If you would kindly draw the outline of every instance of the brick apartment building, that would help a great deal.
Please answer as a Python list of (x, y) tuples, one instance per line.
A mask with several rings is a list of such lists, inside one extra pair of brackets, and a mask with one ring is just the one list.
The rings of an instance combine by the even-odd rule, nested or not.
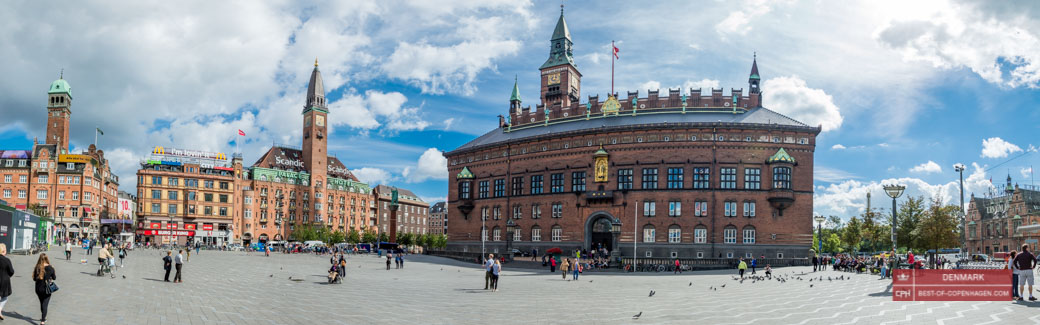
[(997, 188), (995, 192), (979, 197), (972, 194), (970, 200), (966, 220), (966, 248), (968, 253), (975, 254), (992, 254), (998, 252), (1008, 252), (1012, 250), (1021, 250), (1021, 244), (1030, 244), (1034, 251), (1040, 238), (1040, 232), (1033, 230), (1019, 231), (1020, 226), (1036, 225), (1040, 224), (1040, 188), (1030, 185), (1024, 185), (1012, 184), (1012, 180), (1009, 174), (1006, 185)]
[[(397, 234), (407, 233), (416, 234), (424, 234), (428, 233), (430, 211), (429, 204), (425, 202), (412, 192), (405, 189), (398, 188), (398, 201), (399, 207), (397, 213)], [(376, 210), (379, 217), (378, 223), (380, 232), (388, 232), (390, 225), (389, 219), (392, 187), (384, 185), (379, 185), (374, 188), (373, 193), (373, 197), (376, 201)]]
[(429, 221), (428, 234), (441, 235), (446, 234), (447, 226), (447, 212), (448, 207), (446, 202), (438, 202), (430, 206), (429, 215)]
[[(812, 227), (813, 163), (816, 137), (821, 130), (762, 107), (757, 60), (752, 63), (748, 92), (735, 88), (726, 96), (722, 89), (711, 89), (710, 95), (702, 95), (700, 90), (670, 89), (666, 95), (652, 89), (645, 98), (633, 91), (623, 100), (610, 93), (604, 101), (593, 95), (580, 104), (581, 75), (574, 63), (569, 32), (562, 12), (552, 36), (549, 59), (541, 66), (540, 102), (534, 110), (523, 106), (515, 83), (506, 115), (501, 117), (497, 128), (445, 154), (449, 168), (448, 250), (480, 252), (483, 242), (491, 252), (505, 252), (509, 220), (516, 225), (511, 246), (525, 250), (559, 247), (565, 250), (603, 247), (633, 256), (633, 242), (638, 241), (638, 257), (727, 258), (763, 255), (772, 258), (806, 257), (809, 253)], [(611, 232), (614, 225), (620, 226), (620, 233)]]
[(41, 141), (34, 139), (31, 150), (0, 150), (0, 199), (7, 201), (17, 209), (24, 210), (36, 204), (46, 209), (48, 215), (54, 218), (56, 226), (56, 238), (97, 238), (101, 235), (102, 221), (119, 219), (117, 212), (119, 177), (113, 174), (103, 151), (98, 149), (92, 144), (84, 151), (78, 154), (69, 152), (69, 134), (71, 121), (73, 96), (68, 82), (61, 78), (52, 82), (48, 91), (46, 137)]

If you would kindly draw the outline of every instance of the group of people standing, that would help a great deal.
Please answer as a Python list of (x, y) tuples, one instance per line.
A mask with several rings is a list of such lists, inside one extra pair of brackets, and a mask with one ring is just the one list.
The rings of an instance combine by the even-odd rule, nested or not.
[(486, 270), (485, 277), (485, 286), (484, 290), (492, 290), (492, 292), (497, 292), (499, 279), (501, 270), (501, 261), (494, 258), (494, 254), (489, 254), (482, 267)]
[(174, 258), (172, 255), (172, 251), (167, 251), (167, 255), (162, 258), (163, 262), (163, 267), (165, 271), (164, 282), (170, 282), (170, 275), (171, 269), (175, 267), (176, 271), (173, 283), (182, 283), (182, 268), (185, 261), (183, 255), (184, 251), (182, 248)]
[[(35, 285), (35, 292), (40, 302), (41, 308), (41, 312), (40, 325), (45, 325), (48, 310), (49, 302), (52, 295), (57, 290), (57, 286), (52, 282), (56, 280), (56, 273), (46, 253), (40, 253), (38, 260), (33, 270), (32, 279)], [(0, 242), (0, 320), (5, 319), (2, 315), (2, 310), (12, 294), (11, 278), (15, 273), (12, 262), (6, 257), (7, 253), (7, 246)]]

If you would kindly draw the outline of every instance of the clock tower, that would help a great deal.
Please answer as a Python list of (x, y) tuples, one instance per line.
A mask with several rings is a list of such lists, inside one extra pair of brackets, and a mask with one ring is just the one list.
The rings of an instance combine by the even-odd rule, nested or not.
[(574, 64), (571, 38), (564, 18), (562, 4), (561, 13), (551, 39), (551, 47), (549, 57), (545, 63), (540, 67), (541, 77), (541, 103), (547, 107), (559, 104), (564, 107), (570, 106), (572, 102), (578, 102), (580, 94), (580, 81), (581, 75)]
[(312, 183), (316, 183), (327, 174), (327, 122), (327, 116), (328, 112), (322, 78), (318, 66), (317, 58), (310, 79), (307, 93), (306, 104), (302, 112), (303, 116), (303, 140), (302, 153), (305, 167), (310, 174)]

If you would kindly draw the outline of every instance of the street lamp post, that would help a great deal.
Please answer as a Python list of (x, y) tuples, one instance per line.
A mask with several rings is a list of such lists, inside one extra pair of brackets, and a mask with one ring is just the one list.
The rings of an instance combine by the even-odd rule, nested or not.
[(506, 251), (507, 251), (508, 260), (512, 261), (514, 255), (512, 251), (512, 243), (514, 234), (516, 229), (516, 225), (512, 219), (508, 219), (506, 224), (507, 228), (507, 247)]
[(892, 241), (892, 250), (894, 255), (897, 249), (896, 234), (896, 214), (897, 209), (896, 204), (896, 199), (901, 196), (906, 187), (902, 185), (884, 185), (883, 188), (888, 196), (892, 197), (892, 219), (891, 223), (892, 235), (891, 233)]
[(817, 254), (823, 253), (822, 252), (822, 225), (825, 221), (825, 217), (821, 215), (818, 215), (814, 217), (814, 219), (818, 224), (817, 230), (818, 244)]
[(954, 164), (955, 171), (959, 173), (960, 195), (960, 209), (959, 209), (961, 220), (961, 224), (960, 245), (962, 255), (967, 250), (966, 245), (966, 213), (964, 205), (964, 197), (963, 174), (964, 169), (965, 171), (965, 166), (961, 164)]

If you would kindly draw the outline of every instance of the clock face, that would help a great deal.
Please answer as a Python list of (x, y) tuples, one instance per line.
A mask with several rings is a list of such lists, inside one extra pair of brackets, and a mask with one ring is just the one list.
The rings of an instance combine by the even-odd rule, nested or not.
[(315, 120), (316, 125), (320, 127), (323, 126), (324, 126), (324, 116), (318, 115), (316, 115)]
[(549, 84), (559, 84), (560, 82), (560, 74), (558, 73), (554, 73), (556, 74), (552, 74), (547, 77), (548, 83)]

